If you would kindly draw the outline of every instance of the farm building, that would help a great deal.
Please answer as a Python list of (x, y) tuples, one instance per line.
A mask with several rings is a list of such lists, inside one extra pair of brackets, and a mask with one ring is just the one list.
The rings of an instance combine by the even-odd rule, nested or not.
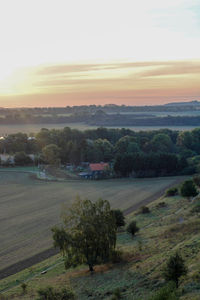
[(109, 172), (110, 171), (110, 167), (108, 163), (100, 162), (102, 163), (93, 163), (89, 164), (88, 170), (87, 172), (83, 172), (79, 173), (79, 175), (81, 178), (92, 179), (98, 179), (106, 177), (106, 176)]

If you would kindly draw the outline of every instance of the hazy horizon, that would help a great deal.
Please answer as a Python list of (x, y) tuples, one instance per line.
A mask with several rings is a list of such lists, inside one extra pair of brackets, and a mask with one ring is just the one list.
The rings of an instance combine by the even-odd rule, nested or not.
[(19, 0), (15, 2), (8, 0), (3, 2), (1, 6), (0, 31), (1, 40), (0, 59), (0, 107), (48, 107), (98, 104), (152, 105), (196, 100), (200, 98), (200, 24), (199, 20), (200, 4), (198, 0), (171, 0), (164, 2), (157, 0), (140, 0), (140, 2), (133, 0), (111, 0), (107, 1), (87, 0), (83, 1), (77, 0), (54, 0), (50, 1), (46, 0)]

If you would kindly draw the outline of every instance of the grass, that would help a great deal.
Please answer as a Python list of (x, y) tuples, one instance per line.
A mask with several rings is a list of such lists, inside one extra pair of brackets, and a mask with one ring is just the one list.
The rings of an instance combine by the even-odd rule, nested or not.
[(0, 238), (0, 268), (2, 269), (19, 261), (52, 247), (51, 227), (60, 222), (60, 214), (64, 204), (69, 205), (75, 198), (78, 195), (83, 198), (88, 198), (92, 200), (96, 200), (101, 197), (110, 201), (112, 207), (124, 209), (142, 201), (148, 197), (153, 195), (159, 190), (174, 182), (177, 178), (175, 177), (147, 179), (120, 179), (96, 181), (82, 181), (72, 180), (64, 182), (47, 182), (35, 180), (27, 173), (5, 172), (0, 172), (0, 207), (1, 215)]
[[(32, 271), (33, 277), (30, 277), (30, 270), (24, 270), (24, 271), (0, 281), (1, 288), (11, 288), (2, 294), (13, 299), (35, 299), (36, 292), (38, 288), (50, 285), (58, 288), (69, 284), (74, 290), (78, 299), (84, 300), (88, 299), (110, 299), (114, 290), (119, 289), (122, 295), (122, 299), (144, 300), (149, 299), (149, 296), (163, 285), (162, 270), (168, 257), (177, 250), (181, 252), (188, 268), (188, 275), (181, 279), (179, 292), (181, 296), (180, 300), (195, 300), (200, 299), (200, 239), (199, 230), (200, 226), (199, 213), (191, 213), (190, 210), (193, 204), (184, 199), (179, 196), (162, 199), (167, 205), (159, 209), (158, 203), (162, 200), (159, 199), (148, 205), (150, 212), (149, 214), (143, 214), (133, 213), (125, 219), (127, 223), (131, 220), (136, 220), (140, 230), (138, 234), (132, 239), (125, 231), (118, 234), (117, 247), (122, 250), (124, 259), (121, 263), (96, 266), (95, 273), (91, 276), (86, 267), (82, 266), (73, 270), (64, 271), (62, 259), (57, 256), (33, 267)], [(23, 296), (20, 285), (22, 281), (26, 282), (28, 286), (27, 295)], [(46, 274), (40, 275), (41, 271), (49, 268)], [(18, 284), (16, 287), (16, 280), (18, 280)]]

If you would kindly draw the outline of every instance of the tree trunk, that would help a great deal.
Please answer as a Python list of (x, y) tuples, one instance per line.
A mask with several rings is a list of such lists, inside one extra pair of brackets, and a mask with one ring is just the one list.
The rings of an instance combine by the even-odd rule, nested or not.
[(91, 273), (94, 272), (93, 265), (89, 264), (89, 269)]
[(175, 280), (176, 286), (177, 289), (179, 285), (179, 280), (177, 279)]

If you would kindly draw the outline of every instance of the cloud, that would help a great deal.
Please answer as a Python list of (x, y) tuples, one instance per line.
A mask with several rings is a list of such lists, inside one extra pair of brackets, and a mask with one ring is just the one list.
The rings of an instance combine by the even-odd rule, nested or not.
[[(104, 88), (109, 87), (118, 90), (119, 88), (138, 89), (142, 86), (150, 86), (154, 87), (164, 83), (164, 85), (169, 87), (172, 82), (174, 87), (174, 77), (176, 77), (177, 85), (181, 82), (183, 76), (188, 78), (188, 84), (194, 76), (196, 81), (200, 80), (200, 60), (189, 60), (187, 61), (171, 61), (137, 62), (124, 62), (104, 64), (92, 64), (56, 65), (41, 67), (37, 70), (33, 78), (33, 85), (41, 90), (43, 88), (52, 90), (61, 89), (78, 89), (87, 88), (92, 90), (104, 87)], [(168, 79), (168, 82), (164, 81), (166, 75)]]

